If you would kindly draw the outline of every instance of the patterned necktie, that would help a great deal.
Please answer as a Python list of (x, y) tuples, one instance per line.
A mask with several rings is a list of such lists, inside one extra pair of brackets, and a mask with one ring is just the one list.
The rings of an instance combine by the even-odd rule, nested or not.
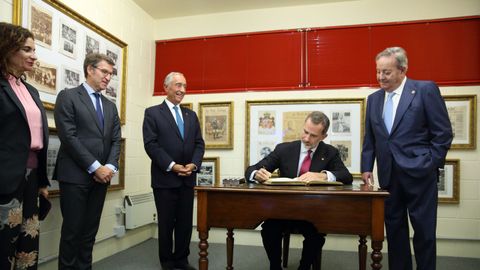
[(396, 94), (393, 92), (389, 93), (388, 92), (387, 100), (385, 104), (384, 111), (384, 122), (388, 132), (390, 134), (392, 128), (393, 122), (393, 96)]
[(179, 129), (180, 133), (183, 139), (184, 137), (184, 123), (180, 115), (178, 106), (174, 106), (173, 109), (174, 107), (176, 118), (176, 122)]
[(300, 168), (299, 176), (300, 176), (305, 173), (309, 171), (311, 163), (311, 156), (312, 150), (308, 150), (306, 157), (304, 159)]
[(103, 131), (104, 127), (104, 118), (102, 110), (100, 103), (100, 93), (94, 93), (94, 95), (96, 99), (96, 112), (99, 123), (102, 131)]

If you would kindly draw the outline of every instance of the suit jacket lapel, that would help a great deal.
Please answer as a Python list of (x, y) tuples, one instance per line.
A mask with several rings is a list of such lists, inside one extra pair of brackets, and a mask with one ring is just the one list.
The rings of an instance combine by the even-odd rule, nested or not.
[(103, 134), (100, 125), (99, 121), (96, 114), (96, 111), (90, 97), (89, 96), (87, 91), (82, 85), (77, 88), (77, 94), (78, 92), (80, 98), (79, 99), (86, 107), (97, 126), (97, 127), (102, 134)]
[(383, 126), (383, 130), (388, 137), (388, 131), (385, 125), (383, 118), (383, 113), (385, 101), (385, 92), (382, 88), (381, 93), (380, 91), (378, 95), (373, 96), (371, 101), (373, 108), (373, 116), (377, 117), (376, 121), (378, 121)]
[[(160, 105), (160, 110), (165, 118), (171, 126), (173, 130), (175, 130), (178, 137), (181, 138), (181, 135), (176, 122), (168, 106), (165, 101)], [(186, 134), (185, 125), (186, 127), (185, 120), (185, 116), (184, 119), (184, 134)], [(182, 112), (183, 114), (183, 109)]]
[(182, 110), (181, 108), (184, 124), (184, 139), (186, 139), (188, 133), (189, 135), (189, 133), (191, 122), (191, 120), (188, 111), (182, 108)]
[(325, 168), (326, 167), (325, 160), (325, 150), (324, 143), (325, 142), (321, 141), (318, 146), (316, 150), (313, 155), (310, 170), (312, 172), (319, 172)]
[(416, 92), (416, 90), (413, 84), (410, 80), (407, 79), (403, 90), (400, 99), (395, 115), (395, 117), (392, 128), (391, 133), (393, 133), (401, 120), (407, 109), (415, 96)]
[(23, 117), (24, 117), (25, 121), (28, 121), (26, 115), (26, 113), (23, 106), (12, 88), (11, 87), (9, 83), (6, 79), (2, 80), (0, 82), (3, 86), (3, 88), (12, 100), (17, 107), (18, 107), (21, 112)]

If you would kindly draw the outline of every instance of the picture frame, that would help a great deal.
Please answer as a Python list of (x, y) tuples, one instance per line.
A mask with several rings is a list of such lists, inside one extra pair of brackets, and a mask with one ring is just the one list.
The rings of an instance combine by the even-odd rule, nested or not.
[(199, 116), (201, 129), (206, 149), (233, 149), (233, 144), (234, 124), (233, 119), (234, 108), (233, 102), (209, 102), (199, 103)]
[(193, 103), (180, 103), (180, 107), (185, 108), (192, 110), (193, 110)]
[(446, 159), (445, 165), (443, 169), (439, 169), (439, 180), (437, 184), (438, 186), (438, 203), (444, 203), (457, 204), (459, 203), (460, 181), (460, 159)]
[[(53, 127), (49, 127), (49, 141), (47, 153), (47, 176), (50, 181), (50, 185), (48, 188), (49, 192), (49, 196), (54, 197), (59, 196), (59, 183), (57, 179), (53, 179), (53, 175), (60, 146), (60, 140), (58, 136), (57, 129)], [(121, 149), (119, 161), (119, 170), (117, 174), (113, 177), (107, 191), (120, 190), (124, 189), (125, 177), (125, 140), (123, 137), (121, 140)]]
[[(35, 37), (36, 43), (36, 52), (38, 59), (33, 71), (27, 73), (28, 82), (37, 88), (44, 106), (48, 110), (54, 110), (57, 95), (65, 87), (72, 87), (77, 86), (85, 81), (83, 70), (83, 63), (86, 51), (98, 51), (112, 57), (115, 63), (113, 75), (107, 89), (102, 91), (104, 95), (116, 104), (122, 126), (126, 121), (126, 88), (127, 44), (57, 0), (13, 0), (13, 23), (23, 26), (31, 30)], [(65, 72), (66, 68), (74, 73)], [(86, 43), (88, 38), (90, 42)]]
[(476, 149), (476, 139), (477, 129), (476, 125), (477, 121), (476, 117), (477, 117), (477, 95), (452, 95), (450, 96), (444, 96), (444, 98), (451, 123), (454, 136), (450, 150), (451, 149)]
[(303, 129), (304, 121), (309, 112), (316, 111), (321, 111), (329, 117), (330, 121), (330, 126), (327, 137), (323, 142), (333, 145), (339, 149), (342, 160), (352, 174), (354, 178), (361, 178), (361, 173), (360, 162), (364, 125), (365, 99), (361, 98), (354, 98), (352, 99), (319, 99), (275, 100), (265, 101), (255, 100), (246, 102), (245, 168), (258, 162), (272, 152), (277, 144), (284, 142), (298, 140)]
[(218, 186), (220, 183), (220, 178), (219, 174), (220, 170), (219, 163), (219, 157), (205, 157), (202, 159), (202, 163), (196, 175), (196, 185), (199, 186)]

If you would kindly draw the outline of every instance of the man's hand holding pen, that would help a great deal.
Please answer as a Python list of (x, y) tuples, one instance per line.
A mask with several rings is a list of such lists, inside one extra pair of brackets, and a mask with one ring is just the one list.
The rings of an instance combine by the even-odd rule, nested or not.
[(254, 177), (258, 182), (262, 183), (270, 179), (271, 175), (271, 173), (263, 167), (261, 169), (257, 170)]

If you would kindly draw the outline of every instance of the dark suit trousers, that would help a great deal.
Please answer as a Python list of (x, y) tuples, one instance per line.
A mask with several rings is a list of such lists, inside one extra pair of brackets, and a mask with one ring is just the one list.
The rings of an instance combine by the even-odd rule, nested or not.
[[(182, 186), (177, 188), (157, 188), (153, 189), (158, 218), (159, 257), (160, 261), (162, 265), (183, 265), (188, 263), (188, 256), (190, 252), (189, 247), (192, 235), (193, 207), (194, 192), (193, 187)], [(174, 237), (175, 243), (172, 242)]]
[(408, 214), (414, 231), (413, 244), (415, 254), (415, 258), (418, 270), (434, 270), (436, 266), (436, 229), (437, 207), (437, 198), (438, 194), (437, 187), (437, 173), (432, 173), (420, 179), (413, 178), (405, 173), (395, 164), (393, 164), (392, 176), (388, 190), (390, 195), (385, 202), (385, 221), (387, 234), (388, 246), (389, 270), (412, 270), (412, 265), (409, 235)]
[(322, 248), (325, 241), (325, 234), (319, 233), (313, 224), (307, 221), (293, 220), (286, 220), (268, 219), (262, 225), (262, 230), (261, 232), (263, 244), (270, 262), (270, 270), (281, 270), (281, 247), (283, 232), (287, 230), (300, 232), (304, 237), (302, 253), (299, 269), (309, 269), (314, 261), (320, 249)]
[(73, 269), (77, 270), (84, 269), (91, 269), (92, 259), (92, 252), (100, 222), (102, 212), (107, 190), (107, 185), (94, 182), (92, 178), (92, 182), (87, 185), (67, 183), (60, 181), (60, 205), (63, 218), (58, 261), (59, 265), (59, 269)]

